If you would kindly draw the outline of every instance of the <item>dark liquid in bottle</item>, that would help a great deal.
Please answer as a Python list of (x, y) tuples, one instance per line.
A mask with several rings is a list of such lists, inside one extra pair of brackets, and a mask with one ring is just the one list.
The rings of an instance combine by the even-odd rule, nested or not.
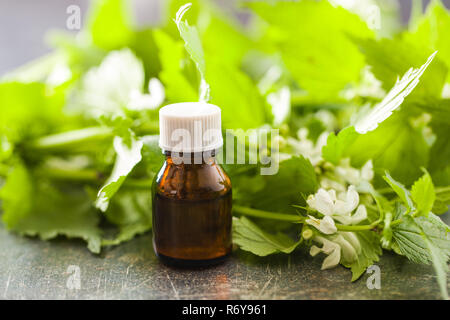
[(153, 208), (153, 228), (159, 231), (154, 234), (154, 246), (159, 257), (167, 263), (177, 265), (204, 265), (214, 263), (214, 260), (219, 261), (231, 252), (232, 241), (231, 240), (231, 190), (226, 194), (215, 199), (195, 200), (175, 200), (159, 194), (155, 194)]

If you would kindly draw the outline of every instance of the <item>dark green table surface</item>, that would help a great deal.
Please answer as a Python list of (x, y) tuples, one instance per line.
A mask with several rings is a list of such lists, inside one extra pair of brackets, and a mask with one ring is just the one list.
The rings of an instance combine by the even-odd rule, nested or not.
[[(386, 252), (377, 264), (381, 270), (381, 289), (369, 290), (366, 284), (369, 275), (365, 273), (360, 280), (350, 283), (350, 271), (341, 267), (320, 272), (321, 258), (311, 258), (307, 253), (300, 251), (290, 256), (280, 255), (263, 258), (259, 258), (240, 252), (234, 252), (232, 257), (225, 263), (211, 268), (196, 270), (181, 270), (169, 268), (160, 264), (152, 251), (150, 234), (139, 237), (130, 242), (118, 247), (107, 249), (99, 256), (91, 254), (81, 242), (63, 239), (46, 242), (35, 239), (18, 237), (5, 231), (4, 227), (0, 225), (0, 299), (435, 299), (439, 298), (439, 290), (432, 267), (414, 264), (401, 257)], [(70, 265), (79, 266), (81, 289), (68, 289), (67, 282), (72, 275), (68, 270)], [(448, 213), (444, 220), (449, 220)]]

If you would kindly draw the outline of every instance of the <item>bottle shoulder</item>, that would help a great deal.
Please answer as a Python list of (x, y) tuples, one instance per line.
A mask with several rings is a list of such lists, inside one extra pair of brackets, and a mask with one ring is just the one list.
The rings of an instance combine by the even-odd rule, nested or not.
[(190, 164), (181, 164), (177, 165), (172, 163), (165, 162), (155, 178), (153, 185), (153, 192), (166, 197), (182, 200), (191, 200), (210, 199), (226, 195), (232, 192), (231, 182), (228, 176), (222, 167), (216, 163)]

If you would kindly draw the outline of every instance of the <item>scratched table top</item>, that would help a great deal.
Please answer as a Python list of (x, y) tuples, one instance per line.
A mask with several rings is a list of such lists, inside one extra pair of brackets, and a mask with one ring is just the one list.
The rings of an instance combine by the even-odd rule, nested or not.
[[(364, 275), (354, 283), (350, 282), (350, 271), (342, 267), (321, 271), (321, 258), (312, 258), (306, 252), (298, 251), (290, 256), (278, 255), (262, 258), (236, 251), (228, 261), (215, 267), (191, 270), (184, 270), (169, 268), (159, 263), (151, 248), (151, 234), (146, 234), (118, 247), (106, 249), (101, 255), (91, 254), (81, 241), (61, 239), (46, 242), (31, 238), (23, 238), (7, 232), (4, 227), (0, 225), (0, 299), (262, 299), (439, 299), (439, 290), (432, 267), (414, 264), (401, 257), (386, 252), (377, 264), (381, 272), (381, 289), (369, 289), (367, 285), (369, 274)], [(450, 215), (445, 216), (448, 223)]]

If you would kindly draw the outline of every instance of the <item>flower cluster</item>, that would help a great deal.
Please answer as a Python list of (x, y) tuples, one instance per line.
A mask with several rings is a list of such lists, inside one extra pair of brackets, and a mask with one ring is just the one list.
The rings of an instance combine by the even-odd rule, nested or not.
[(348, 160), (343, 160), (338, 166), (334, 166), (327, 164), (329, 174), (323, 176), (320, 181), (321, 187), (316, 193), (309, 196), (306, 201), (308, 206), (308, 212), (310, 213), (305, 221), (306, 224), (313, 227), (316, 231), (309, 235), (309, 236), (315, 244), (311, 246), (310, 253), (313, 256), (323, 253), (327, 255), (322, 264), (322, 269), (327, 269), (335, 266), (340, 263), (348, 264), (357, 260), (358, 255), (361, 251), (361, 246), (356, 234), (352, 232), (339, 231), (339, 225), (349, 226), (350, 225), (356, 225), (367, 219), (367, 210), (365, 205), (360, 202), (360, 195), (358, 191), (364, 192), (371, 188), (371, 181), (374, 176), (372, 162), (367, 162), (361, 169), (353, 168)]

